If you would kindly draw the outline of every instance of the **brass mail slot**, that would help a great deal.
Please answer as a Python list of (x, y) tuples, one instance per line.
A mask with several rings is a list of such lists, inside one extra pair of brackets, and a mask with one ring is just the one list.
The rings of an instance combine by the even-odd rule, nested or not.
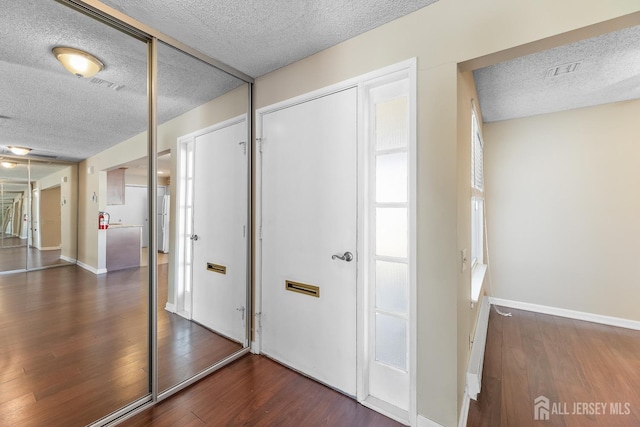
[(287, 280), (285, 283), (286, 290), (300, 293), (311, 296), (318, 297), (320, 296), (320, 291), (318, 286), (315, 286)]
[(226, 274), (226, 266), (211, 263), (207, 263), (207, 270), (210, 271), (216, 272), (222, 274)]

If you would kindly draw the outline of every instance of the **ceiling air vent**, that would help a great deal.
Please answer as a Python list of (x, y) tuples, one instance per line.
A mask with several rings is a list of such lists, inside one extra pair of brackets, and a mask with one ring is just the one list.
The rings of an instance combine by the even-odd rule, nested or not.
[(119, 85), (115, 83), (111, 82), (95, 77), (90, 80), (90, 83), (99, 85), (104, 87), (110, 89), (117, 91), (124, 87), (124, 85)]
[(565, 64), (555, 66), (547, 70), (546, 74), (547, 78), (551, 78), (560, 76), (572, 73), (576, 71), (580, 64), (580, 62), (574, 62)]

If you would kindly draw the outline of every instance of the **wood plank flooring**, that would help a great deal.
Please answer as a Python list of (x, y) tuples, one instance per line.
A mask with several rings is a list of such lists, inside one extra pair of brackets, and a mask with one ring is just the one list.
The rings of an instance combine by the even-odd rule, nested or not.
[[(37, 249), (24, 246), (16, 246), (14, 247), (8, 247), (0, 248), (0, 272), (16, 270), (23, 270), (27, 268), (27, 261), (29, 269), (50, 266), (70, 265), (70, 263), (60, 258), (61, 250), (51, 250), (41, 251)], [(27, 259), (27, 252), (29, 258)]]
[[(134, 268), (97, 276), (76, 266), (58, 268), (0, 276), (0, 426), (84, 426), (143, 396), (148, 395), (148, 313), (147, 268)], [(167, 267), (166, 263), (159, 267), (159, 305), (158, 309), (160, 390), (189, 377), (234, 351), (241, 346), (165, 310)]]
[(134, 427), (143, 426), (246, 426), (311, 427), (315, 426), (376, 427), (396, 427), (400, 424), (359, 404), (354, 400), (303, 376), (263, 356), (247, 355), (151, 408), (123, 422), (120, 426)]
[[(501, 309), (512, 313), (512, 317), (499, 316), (492, 308), (490, 315), (481, 391), (478, 401), (471, 401), (468, 422), (468, 427), (485, 426), (489, 427), (564, 426), (572, 427), (595, 426), (640, 426), (640, 331), (631, 330), (514, 309)], [(534, 400), (540, 396), (549, 398), (549, 420), (534, 420)]]

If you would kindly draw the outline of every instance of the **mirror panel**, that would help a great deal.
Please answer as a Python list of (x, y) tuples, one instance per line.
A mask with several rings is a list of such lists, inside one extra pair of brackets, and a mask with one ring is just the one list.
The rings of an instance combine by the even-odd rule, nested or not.
[(0, 235), (0, 272), (7, 272), (26, 269), (27, 264), (27, 246), (28, 228), (24, 219), (28, 212), (29, 186), (29, 165), (26, 159), (3, 157), (1, 161), (0, 172), (0, 222), (2, 229)]
[[(0, 425), (87, 425), (137, 401), (150, 399), (149, 332), (149, 268), (106, 269), (106, 250), (110, 229), (98, 229), (98, 213), (107, 210), (106, 172), (131, 158), (147, 154), (147, 43), (55, 1), (5, 3), (0, 19), (0, 67), (2, 95), (0, 99), (0, 156), (10, 158), (8, 146), (31, 147), (32, 151), (25, 157), (12, 157), (19, 164), (13, 169), (0, 168), (0, 204), (3, 208), (2, 221), (8, 218), (7, 209), (12, 206), (11, 231), (21, 223), (17, 241), (1, 234), (0, 264), (10, 259), (5, 253), (14, 242), (19, 242), (20, 260), (9, 269), (30, 269), (28, 273), (0, 275), (0, 303), (6, 319), (2, 328), (0, 392), (5, 410), (0, 411)], [(67, 46), (89, 51), (106, 65), (95, 79), (76, 77), (65, 70), (52, 54), (52, 47)], [(41, 269), (50, 266), (76, 262), (78, 266)]]
[(29, 270), (70, 265), (76, 263), (77, 253), (77, 165), (33, 160), (29, 160), (29, 173), (31, 194), (28, 221), (28, 258), (27, 266)]
[[(241, 81), (165, 44), (158, 43), (158, 158), (170, 157), (170, 171), (163, 170), (163, 162), (159, 161), (159, 184), (168, 178), (166, 188), (169, 215), (162, 216), (162, 202), (158, 201), (159, 221), (159, 236), (168, 236), (168, 242), (159, 242), (158, 247), (168, 264), (158, 264), (158, 384), (160, 392), (170, 389), (244, 348), (248, 345), (246, 303), (248, 294), (247, 263), (248, 227), (248, 160), (247, 137), (248, 85)], [(224, 268), (226, 272), (214, 271), (214, 267)]]
[[(6, 5), (0, 24), (4, 37), (0, 45), (3, 98), (0, 102), (0, 155), (18, 163), (14, 169), (0, 169), (0, 225), (0, 270), (30, 270), (29, 274), (0, 275), (0, 302), (12, 320), (3, 327), (1, 356), (5, 362), (0, 383), (0, 393), (15, 410), (0, 413), (0, 424), (46, 424), (53, 417), (64, 425), (86, 425), (151, 397), (149, 300), (151, 290), (149, 268), (158, 268), (158, 353), (159, 391), (169, 391), (248, 346), (249, 160), (251, 156), (248, 137), (249, 85), (168, 45), (158, 43), (158, 153), (158, 189), (148, 190), (147, 43), (68, 7), (62, 2), (15, 2)], [(95, 78), (86, 79), (70, 75), (53, 57), (51, 48), (61, 45), (84, 49), (96, 55), (106, 65)], [(118, 232), (138, 229), (140, 262), (128, 267), (113, 265), (113, 255), (125, 252), (120, 249), (111, 250)], [(123, 169), (122, 201), (113, 201), (109, 175)], [(158, 244), (158, 265), (148, 266), (149, 240), (155, 238)], [(7, 151), (10, 144), (34, 148), (27, 157), (14, 157)], [(158, 207), (157, 229), (149, 227), (149, 197)], [(133, 204), (142, 210), (142, 216), (131, 216)], [(196, 227), (203, 240), (193, 239)], [(21, 37), (23, 25), (31, 37)], [(100, 227), (100, 215), (108, 226)], [(48, 268), (76, 264), (68, 268)]]

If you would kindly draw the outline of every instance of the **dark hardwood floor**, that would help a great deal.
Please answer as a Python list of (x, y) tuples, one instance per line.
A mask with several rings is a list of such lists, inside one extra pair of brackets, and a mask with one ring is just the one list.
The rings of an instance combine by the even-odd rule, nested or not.
[(123, 422), (121, 426), (135, 427), (142, 426), (246, 426), (309, 427), (318, 426), (371, 427), (402, 426), (396, 422), (359, 404), (354, 400), (303, 376), (263, 356), (247, 355), (151, 408)]
[(42, 251), (32, 247), (28, 248), (26, 245), (20, 246), (4, 247), (0, 248), (0, 272), (4, 271), (23, 270), (27, 268), (27, 264), (29, 269), (51, 266), (70, 265), (70, 263), (60, 258), (61, 250), (48, 250)]
[[(492, 308), (490, 315), (481, 391), (478, 401), (471, 401), (468, 426), (504, 427), (549, 426), (640, 426), (640, 331), (631, 330), (514, 309), (502, 309), (512, 313), (512, 317), (499, 316)], [(534, 401), (540, 396), (546, 397), (550, 403), (540, 402), (541, 407), (549, 408), (549, 419), (534, 420)]]
[[(97, 276), (76, 266), (58, 268), (0, 276), (0, 426), (84, 426), (143, 396), (148, 395), (148, 313), (147, 268), (134, 268)], [(165, 310), (167, 269), (165, 264), (158, 267), (159, 275), (158, 323), (159, 337), (159, 384), (161, 390), (187, 378), (241, 347), (232, 342)]]

